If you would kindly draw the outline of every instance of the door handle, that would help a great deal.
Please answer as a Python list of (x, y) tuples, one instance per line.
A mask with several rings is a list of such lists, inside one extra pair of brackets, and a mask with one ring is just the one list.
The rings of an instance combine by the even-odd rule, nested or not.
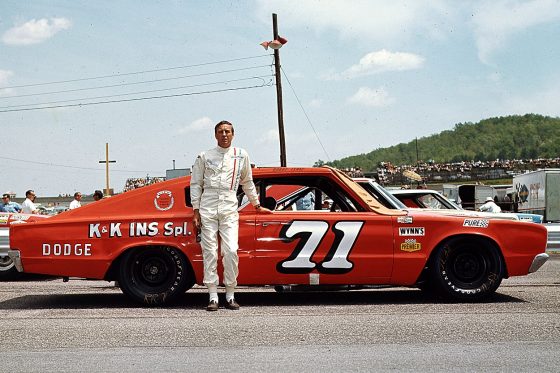
[(290, 224), (288, 222), (272, 221), (268, 221), (266, 222), (262, 222), (262, 226), (265, 227), (269, 226), (270, 225), (286, 225)]

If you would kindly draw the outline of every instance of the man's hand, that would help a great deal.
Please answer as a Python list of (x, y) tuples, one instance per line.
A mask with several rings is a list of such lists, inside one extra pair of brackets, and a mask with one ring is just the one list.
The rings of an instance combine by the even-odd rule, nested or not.
[(261, 206), (257, 210), (256, 208), (257, 213), (261, 213), (270, 214), (273, 212), (269, 209)]
[(201, 221), (200, 214), (198, 209), (194, 209), (193, 224), (198, 231), (200, 231), (201, 225)]

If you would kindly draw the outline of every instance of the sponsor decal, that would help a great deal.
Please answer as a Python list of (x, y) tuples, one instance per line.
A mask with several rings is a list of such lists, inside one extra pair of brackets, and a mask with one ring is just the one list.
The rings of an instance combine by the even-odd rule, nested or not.
[(425, 234), (425, 228), (423, 227), (399, 227), (399, 236), (424, 236)]
[(168, 237), (179, 237), (190, 236), (191, 232), (189, 231), (187, 222), (181, 222), (177, 223), (171, 222), (164, 222), (166, 223), (151, 221), (153, 222), (131, 222), (127, 224), (124, 224), (120, 222), (113, 222), (105, 224), (97, 223), (90, 223), (88, 229), (88, 238), (110, 238), (127, 236), (125, 237), (151, 237), (161, 235)]
[(30, 217), (29, 215), (19, 214), (13, 214), (11, 218), (13, 222), (14, 221), (27, 221)]
[(154, 199), (154, 204), (156, 208), (157, 209), (161, 211), (166, 211), (172, 208), (174, 203), (174, 198), (171, 191), (165, 190), (161, 191), (159, 191), (156, 195)]
[(465, 219), (463, 225), (465, 227), (485, 228), (487, 228), (489, 225), (489, 220), (487, 219)]
[(416, 239), (408, 239), (404, 241), (406, 242), (401, 243), (400, 247), (401, 251), (412, 252), (418, 251), (422, 249), (421, 243), (416, 242)]
[(43, 243), (42, 248), (42, 255), (45, 256), (91, 256), (92, 243), (77, 243), (73, 244), (67, 243), (52, 243), (54, 244)]
[(413, 218), (410, 216), (401, 216), (397, 217), (397, 223), (404, 224), (412, 224), (413, 222)]
[(9, 218), (9, 214), (0, 214), (0, 223), (7, 223)]

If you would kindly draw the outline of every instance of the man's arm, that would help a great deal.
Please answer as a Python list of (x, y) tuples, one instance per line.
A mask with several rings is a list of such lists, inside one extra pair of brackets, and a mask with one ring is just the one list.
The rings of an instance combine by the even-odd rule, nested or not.
[(203, 158), (203, 154), (200, 154), (196, 159), (192, 169), (191, 178), (190, 189), (191, 201), (193, 208), (194, 212), (193, 223), (198, 230), (200, 227), (200, 215), (199, 211), (201, 198), (203, 190), (203, 183), (205, 163)]

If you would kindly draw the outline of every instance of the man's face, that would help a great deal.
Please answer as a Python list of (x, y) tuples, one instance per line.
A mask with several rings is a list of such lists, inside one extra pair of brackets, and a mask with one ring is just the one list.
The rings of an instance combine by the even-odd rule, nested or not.
[(79, 195), (76, 195), (76, 198), (79, 202), (82, 198), (82, 195), (81, 194), (77, 194)]
[(29, 193), (28, 198), (32, 201), (34, 201), (36, 196), (34, 192), (30, 192), (32, 193)]
[(5, 204), (9, 203), (10, 201), (9, 197), (5, 196), (3, 196), (2, 199), (2, 203)]
[(230, 147), (234, 136), (233, 131), (233, 125), (223, 124), (216, 129), (215, 136), (216, 140), (217, 138), (218, 146), (219, 146), (223, 148), (227, 148)]

